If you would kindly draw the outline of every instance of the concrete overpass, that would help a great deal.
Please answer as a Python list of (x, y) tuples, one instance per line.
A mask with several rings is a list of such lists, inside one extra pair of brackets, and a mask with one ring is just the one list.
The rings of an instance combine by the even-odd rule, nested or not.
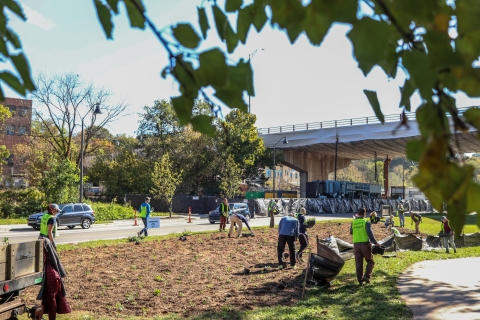
[[(399, 126), (402, 120), (402, 114), (396, 115), (387, 115), (383, 124), (375, 117), (370, 117), (328, 121), (257, 129), (267, 148), (271, 148), (283, 137), (287, 137), (289, 144), (278, 143), (274, 148), (278, 151), (282, 150), (284, 157), (284, 164), (300, 172), (301, 197), (305, 197), (307, 181), (328, 179), (328, 174), (335, 171), (335, 164), (337, 170), (347, 167), (352, 160), (363, 159), (404, 157), (406, 144), (409, 140), (417, 139), (420, 135), (414, 113), (406, 113), (408, 126)], [(453, 138), (456, 142), (451, 144), (456, 153), (470, 153), (480, 151), (480, 141), (476, 139), (477, 131), (473, 128), (468, 132), (455, 134)], [(459, 109), (462, 114), (467, 108)]]

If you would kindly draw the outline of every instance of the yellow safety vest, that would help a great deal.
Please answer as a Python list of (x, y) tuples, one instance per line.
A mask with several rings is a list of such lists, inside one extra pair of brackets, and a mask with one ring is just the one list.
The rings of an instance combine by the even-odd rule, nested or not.
[(363, 218), (356, 218), (352, 223), (353, 239), (353, 243), (357, 243), (368, 242), (369, 240), (366, 230), (366, 220)]
[[(47, 213), (42, 216), (41, 221), (40, 230), (40, 234), (46, 237), (48, 237), (48, 220), (54, 216)], [(54, 224), (54, 228), (53, 233), (55, 232), (56, 227)]]

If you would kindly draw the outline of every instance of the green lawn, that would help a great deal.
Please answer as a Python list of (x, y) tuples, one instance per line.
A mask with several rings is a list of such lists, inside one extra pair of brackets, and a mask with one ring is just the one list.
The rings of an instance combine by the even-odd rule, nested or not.
[[(420, 232), (432, 235), (436, 235), (440, 232), (441, 228), (441, 224), (440, 220), (443, 214), (422, 214), (422, 222), (420, 225)], [(477, 224), (477, 214), (471, 214), (466, 216), (466, 221), (463, 232), (466, 234), (471, 233), (480, 232), (480, 229)], [(406, 215), (405, 220), (405, 228), (415, 230), (415, 227), (410, 217)], [(395, 225), (398, 226), (400, 225), (400, 221), (398, 217), (394, 217)]]

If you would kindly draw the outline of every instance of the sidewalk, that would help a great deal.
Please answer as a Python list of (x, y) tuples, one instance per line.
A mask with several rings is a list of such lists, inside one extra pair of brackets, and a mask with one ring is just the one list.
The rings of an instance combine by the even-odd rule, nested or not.
[(480, 274), (478, 267), (480, 264), (480, 258), (463, 258), (457, 259), (424, 261), (415, 264), (401, 274), (398, 280), (398, 288), (402, 298), (413, 312), (413, 319), (450, 319), (461, 320), (480, 319)]

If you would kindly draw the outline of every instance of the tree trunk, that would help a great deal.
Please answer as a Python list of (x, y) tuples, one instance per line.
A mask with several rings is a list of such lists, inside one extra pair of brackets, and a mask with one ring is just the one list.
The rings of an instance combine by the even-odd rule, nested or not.
[(170, 202), (169, 205), (169, 212), (170, 210), (169, 214), (171, 215), (169, 215), (171, 219), (172, 215), (172, 202)]

